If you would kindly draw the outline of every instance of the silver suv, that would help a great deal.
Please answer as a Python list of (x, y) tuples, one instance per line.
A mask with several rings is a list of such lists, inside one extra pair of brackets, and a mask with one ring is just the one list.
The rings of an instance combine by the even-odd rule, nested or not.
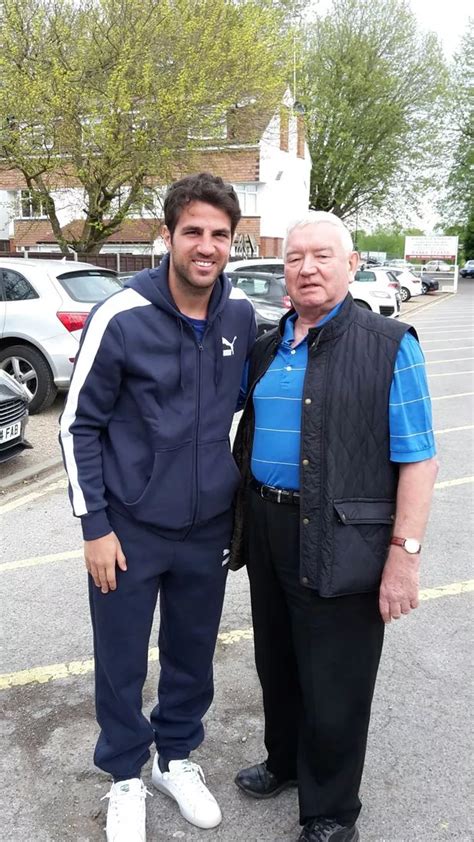
[(123, 285), (114, 272), (90, 264), (70, 261), (17, 258), (0, 258), (0, 368), (6, 371), (27, 389), (30, 397), (29, 414), (38, 413), (52, 403), (58, 391), (68, 388), (83, 326), (93, 305), (120, 289)]

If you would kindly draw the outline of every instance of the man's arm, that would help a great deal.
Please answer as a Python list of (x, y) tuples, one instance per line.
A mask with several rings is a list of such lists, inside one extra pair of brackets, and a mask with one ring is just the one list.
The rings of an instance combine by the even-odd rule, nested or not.
[(103, 477), (101, 436), (109, 421), (120, 388), (124, 353), (122, 336), (119, 327), (113, 320), (115, 301), (105, 303), (92, 313), (83, 336), (67, 400), (60, 422), (60, 437), (65, 465), (69, 480), (69, 492), (75, 515), (81, 518), (86, 566), (96, 585), (105, 593), (116, 588), (115, 570), (116, 564), (126, 571), (126, 562), (119, 542), (112, 530), (107, 517)]
[[(396, 517), (393, 531), (395, 536), (415, 538), (422, 543), (426, 527), (434, 485), (438, 470), (438, 461), (434, 457), (424, 461), (400, 464), (400, 469), (396, 505)], [(379, 598), (380, 613), (385, 623), (389, 623), (393, 619), (398, 619), (418, 606), (420, 556), (407, 553), (403, 547), (390, 545), (388, 555), (383, 572)]]

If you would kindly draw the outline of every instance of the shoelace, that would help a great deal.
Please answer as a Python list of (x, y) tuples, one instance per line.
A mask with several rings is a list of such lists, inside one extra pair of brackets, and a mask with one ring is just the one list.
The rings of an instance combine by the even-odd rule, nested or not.
[(199, 765), (188, 760), (183, 760), (178, 773), (177, 771), (173, 771), (173, 779), (176, 783), (180, 787), (189, 783), (194, 784), (201, 794), (211, 797), (209, 791), (205, 785), (205, 777), (202, 769)]
[[(121, 799), (121, 798), (125, 799), (126, 798), (129, 802), (133, 799), (139, 801), (146, 798), (147, 795), (153, 798), (153, 793), (148, 790), (143, 784), (140, 791), (133, 793), (133, 794), (128, 791), (121, 791), (120, 788), (114, 791), (114, 800), (117, 801)], [(112, 798), (112, 787), (100, 800), (102, 801), (108, 799)]]
[[(127, 790), (115, 789), (111, 803), (113, 808), (116, 822), (126, 828), (130, 823), (133, 828), (133, 819), (131, 813), (134, 811), (132, 810), (126, 814), (119, 808), (126, 806), (130, 808), (133, 802), (138, 807), (140, 803), (145, 801), (147, 795), (153, 797), (153, 794), (142, 784), (140, 790), (132, 793)], [(107, 794), (100, 799), (103, 800), (112, 798), (112, 787)]]

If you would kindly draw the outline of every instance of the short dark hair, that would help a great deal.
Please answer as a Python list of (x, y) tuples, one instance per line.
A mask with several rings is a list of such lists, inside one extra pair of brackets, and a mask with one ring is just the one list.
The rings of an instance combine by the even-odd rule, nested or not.
[(167, 192), (164, 203), (164, 221), (171, 235), (173, 234), (182, 211), (185, 206), (194, 201), (199, 201), (207, 203), (223, 210), (229, 217), (231, 225), (231, 233), (233, 237), (241, 215), (240, 205), (235, 191), (231, 184), (224, 182), (223, 178), (204, 172), (185, 177), (171, 184)]

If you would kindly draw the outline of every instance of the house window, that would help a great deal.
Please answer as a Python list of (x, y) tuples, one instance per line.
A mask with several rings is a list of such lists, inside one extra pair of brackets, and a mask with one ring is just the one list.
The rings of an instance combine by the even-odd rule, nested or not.
[(241, 183), (239, 184), (234, 184), (234, 188), (237, 194), (241, 210), (243, 216), (257, 216), (257, 185), (254, 183)]
[(34, 218), (47, 217), (44, 200), (38, 194), (26, 189), (20, 191), (20, 218), (29, 219)]

